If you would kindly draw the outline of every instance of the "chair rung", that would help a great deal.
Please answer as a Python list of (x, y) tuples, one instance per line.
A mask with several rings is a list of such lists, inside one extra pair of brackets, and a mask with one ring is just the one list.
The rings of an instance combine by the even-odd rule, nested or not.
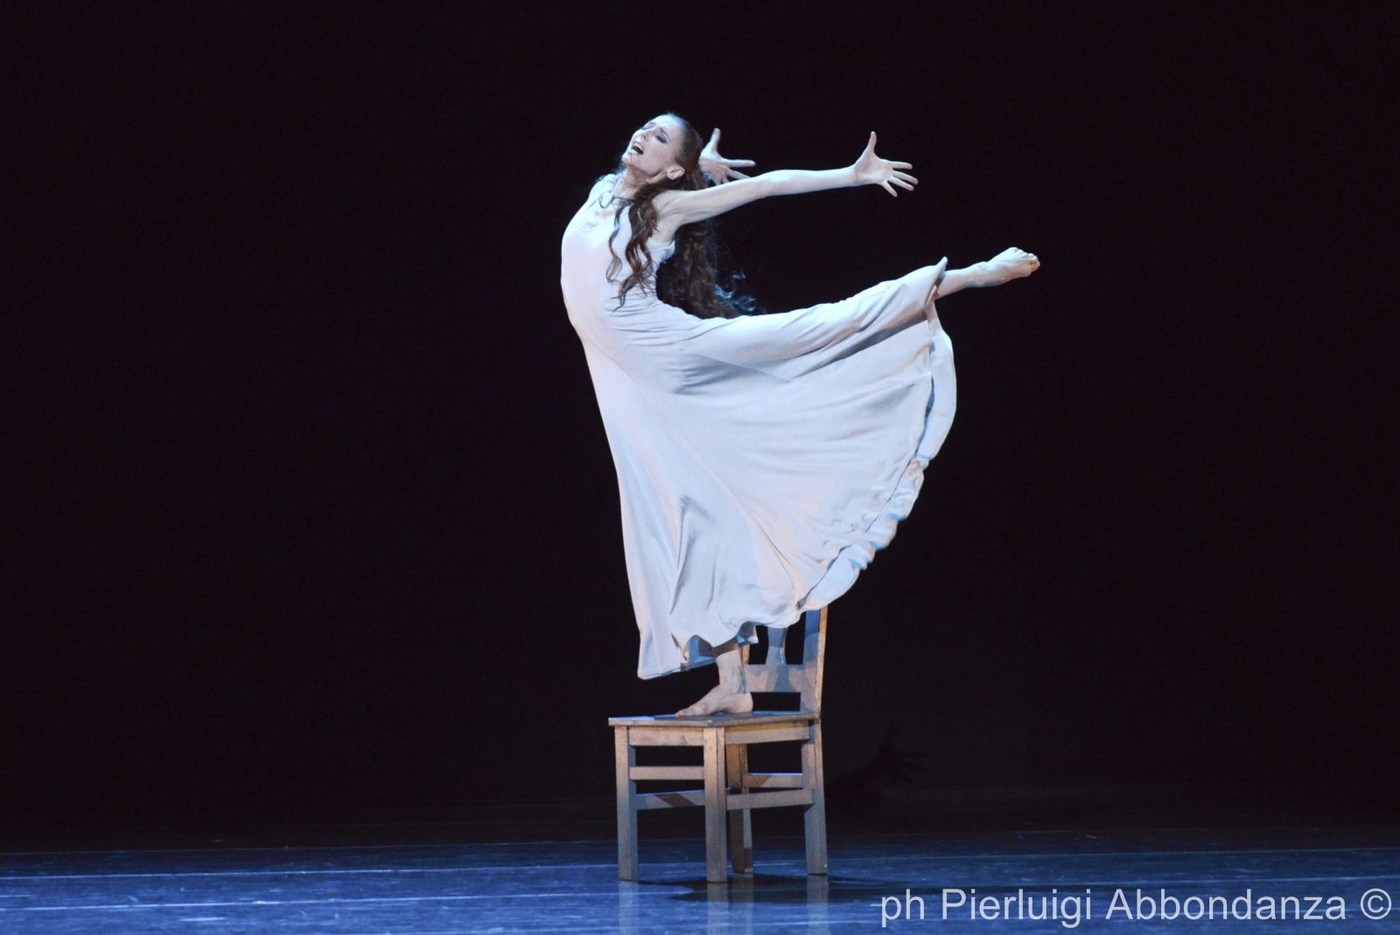
[(802, 788), (804, 780), (803, 773), (749, 773), (744, 778), (744, 785), (750, 788), (778, 789), (795, 788)]
[[(728, 811), (804, 805), (811, 805), (813, 800), (812, 790), (808, 788), (791, 788), (745, 793), (728, 792), (726, 805)], [(705, 790), (690, 790), (636, 794), (636, 810), (648, 810), (683, 807), (703, 807), (705, 803)]]
[(743, 745), (761, 743), (810, 740), (812, 730), (807, 725), (797, 727), (773, 728), (730, 729), (726, 732), (725, 741), (726, 746)]
[(749, 665), (745, 667), (745, 679), (750, 691), (783, 693), (788, 692), (802, 692), (813, 680), (814, 673), (809, 672), (802, 666), (773, 666), (765, 665)]
[(698, 806), (705, 806), (705, 793), (702, 789), (671, 792), (645, 793), (638, 794), (636, 798), (636, 809), (641, 810)]
[(704, 781), (703, 766), (633, 766), (628, 773), (632, 780), (671, 780)]
[(633, 746), (703, 746), (704, 740), (701, 730), (669, 729), (648, 728), (628, 730), (628, 743)]
[(812, 789), (801, 788), (766, 792), (731, 794), (727, 796), (727, 809), (731, 811), (735, 810), (804, 805), (811, 805), (813, 800)]

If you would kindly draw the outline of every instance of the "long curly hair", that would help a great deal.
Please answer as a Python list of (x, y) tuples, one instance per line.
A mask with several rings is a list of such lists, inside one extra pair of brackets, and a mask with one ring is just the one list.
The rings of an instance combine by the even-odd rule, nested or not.
[(627, 292), (635, 286), (646, 291), (649, 274), (655, 273), (656, 297), (700, 318), (733, 317), (755, 311), (753, 299), (737, 295), (736, 289), (742, 277), (733, 272), (720, 273), (721, 252), (712, 220), (685, 225), (677, 232), (675, 253), (657, 269), (647, 245), (657, 229), (658, 215), (653, 199), (662, 192), (673, 190), (700, 190), (713, 184), (698, 165), (704, 141), (691, 124), (676, 114), (668, 114), (682, 127), (678, 160), (685, 173), (676, 179), (664, 178), (638, 187), (631, 200), (624, 200), (615, 213), (609, 248), (613, 258), (607, 277), (614, 281), (622, 270), (623, 259), (613, 247), (621, 228), (621, 212), (627, 211), (632, 233), (623, 251), (629, 271), (619, 286), (618, 301), (625, 303)]

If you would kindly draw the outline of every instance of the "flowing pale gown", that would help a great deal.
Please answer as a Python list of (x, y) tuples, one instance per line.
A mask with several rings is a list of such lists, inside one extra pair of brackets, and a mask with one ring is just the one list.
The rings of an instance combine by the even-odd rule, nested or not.
[[(724, 319), (699, 319), (659, 300), (650, 285), (632, 288), (621, 303), (608, 273), (615, 206), (605, 207), (614, 179), (600, 180), (564, 232), (560, 281), (569, 317), (582, 342), (618, 476), (626, 566), (640, 635), (639, 675), (647, 679), (713, 660), (709, 648), (731, 639), (752, 640), (753, 625), (788, 626), (804, 611), (823, 607), (845, 592), (908, 514), (920, 488), (924, 468), (941, 446), (954, 416), (956, 391), (951, 342), (941, 329), (931, 298), (937, 270), (929, 266), (841, 301), (783, 313)], [(621, 254), (631, 234), (625, 209), (614, 248)], [(674, 244), (649, 243), (657, 266), (674, 251)]]

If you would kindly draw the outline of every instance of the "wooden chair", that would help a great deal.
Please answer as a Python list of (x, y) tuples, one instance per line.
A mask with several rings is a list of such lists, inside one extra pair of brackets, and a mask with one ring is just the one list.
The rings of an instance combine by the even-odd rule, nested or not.
[[(741, 648), (748, 686), (752, 692), (799, 692), (800, 710), (688, 718), (672, 716), (610, 718), (615, 736), (619, 875), (622, 880), (638, 880), (637, 814), (642, 810), (694, 806), (705, 808), (706, 878), (711, 883), (726, 882), (726, 849), (736, 873), (752, 872), (751, 809), (801, 805), (805, 810), (806, 867), (809, 874), (827, 874), (827, 860), (820, 710), (827, 610), (805, 613), (802, 664), (787, 664), (783, 644), (786, 630), (769, 628), (769, 646), (763, 665), (749, 665), (749, 646)], [(777, 742), (801, 742), (801, 773), (750, 773), (748, 766), (749, 746)], [(702, 747), (704, 760), (700, 766), (638, 766), (636, 760), (637, 747)], [(638, 792), (637, 781), (702, 781), (704, 788), (685, 791)]]

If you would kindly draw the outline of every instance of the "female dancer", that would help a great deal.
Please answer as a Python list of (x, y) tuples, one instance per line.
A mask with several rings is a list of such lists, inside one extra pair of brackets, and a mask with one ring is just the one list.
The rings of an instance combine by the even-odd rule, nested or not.
[(996, 285), (1038, 269), (1036, 257), (1014, 248), (966, 269), (946, 270), (946, 259), (838, 302), (778, 314), (739, 316), (743, 305), (717, 280), (710, 218), (764, 197), (877, 184), (893, 196), (918, 184), (906, 164), (877, 157), (875, 133), (853, 166), (823, 171), (781, 170), (747, 178), (736, 170), (753, 163), (719, 157), (717, 129), (706, 146), (692, 126), (675, 114), (662, 114), (635, 132), (615, 171), (599, 180), (566, 229), (562, 244), (561, 285), (571, 322), (581, 338), (618, 475), (626, 562), (641, 639), (638, 674), (646, 679), (714, 660), (721, 682), (680, 716), (753, 710), (740, 665), (739, 643), (752, 641), (754, 624), (783, 627), (844, 593), (909, 511), (921, 483), (923, 468), (939, 448), (954, 415), (955, 389), (951, 345), (941, 327), (932, 302), (967, 287)]

